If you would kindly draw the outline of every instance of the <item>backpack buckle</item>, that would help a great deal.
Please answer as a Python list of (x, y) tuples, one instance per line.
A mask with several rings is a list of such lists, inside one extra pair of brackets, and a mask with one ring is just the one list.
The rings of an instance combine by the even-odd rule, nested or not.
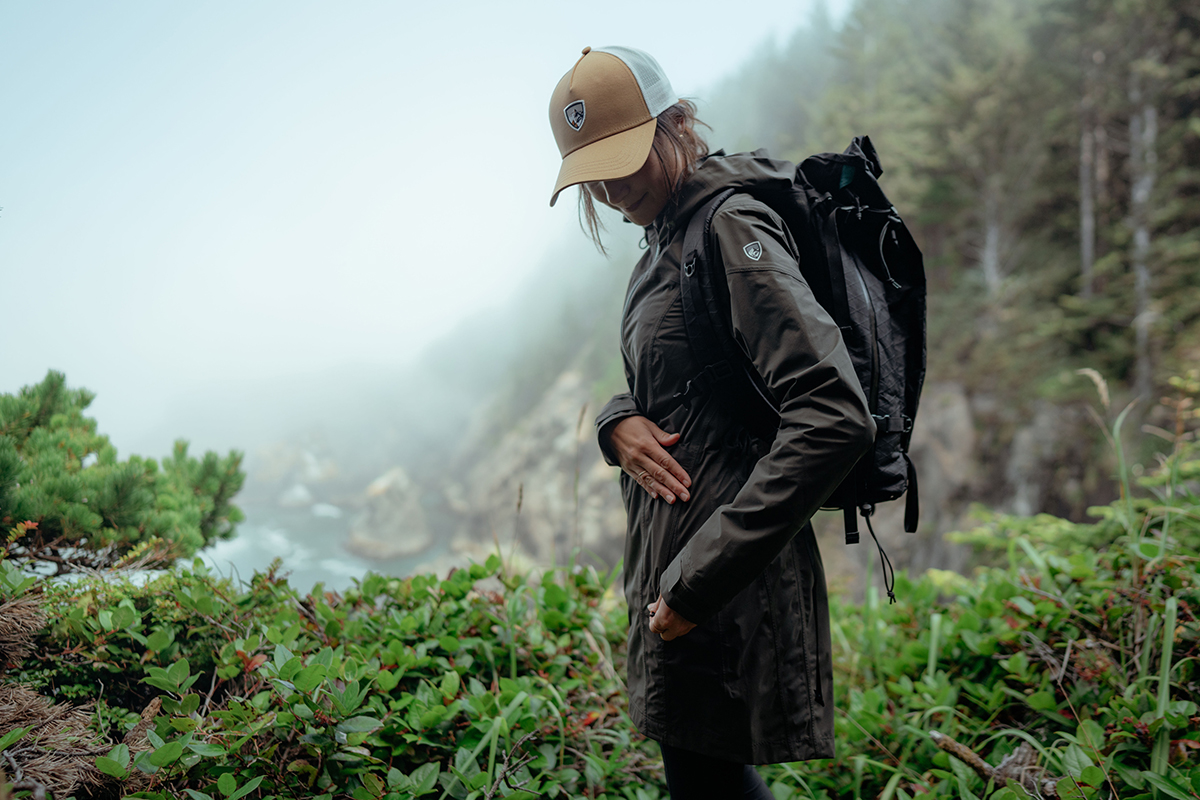
[(696, 262), (696, 258), (694, 257), (685, 263), (683, 269), (685, 276), (690, 277), (694, 274), (694, 271)]
[(905, 415), (894, 416), (890, 415), (882, 415), (872, 414), (872, 418), (876, 421), (878, 433), (894, 433), (907, 434), (912, 431), (913, 424), (913, 420)]

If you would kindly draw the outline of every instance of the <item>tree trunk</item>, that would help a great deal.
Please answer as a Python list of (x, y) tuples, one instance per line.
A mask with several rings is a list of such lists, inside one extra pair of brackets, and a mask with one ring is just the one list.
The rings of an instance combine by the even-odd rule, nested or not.
[(1002, 274), (1000, 260), (1001, 231), (999, 193), (990, 185), (985, 191), (984, 206), (984, 241), (980, 261), (982, 273), (989, 298), (994, 298), (998, 296), (1001, 284)]
[(1131, 190), (1131, 218), (1133, 230), (1132, 266), (1135, 277), (1135, 316), (1133, 322), (1135, 334), (1135, 371), (1134, 386), (1137, 396), (1148, 398), (1152, 388), (1152, 369), (1149, 343), (1152, 314), (1150, 307), (1150, 278), (1149, 261), (1151, 242), (1149, 208), (1156, 175), (1157, 111), (1142, 87), (1142, 80), (1135, 68), (1130, 80), (1130, 97), (1132, 112), (1129, 125), (1130, 140)]
[(1093, 70), (1085, 67), (1085, 74), (1080, 119), (1080, 145), (1079, 170), (1080, 217), (1081, 298), (1092, 298), (1095, 252), (1095, 160), (1094, 111), (1092, 98)]

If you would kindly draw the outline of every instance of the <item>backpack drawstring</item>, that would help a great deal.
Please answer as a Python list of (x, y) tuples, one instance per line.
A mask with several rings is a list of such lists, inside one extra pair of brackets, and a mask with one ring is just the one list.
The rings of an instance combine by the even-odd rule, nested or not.
[(896, 598), (894, 592), (895, 581), (894, 570), (888, 557), (881, 545), (875, 533), (871, 524), (871, 515), (874, 509), (867, 510), (865, 507), (862, 511), (863, 516), (866, 521), (868, 529), (872, 537), (875, 542), (880, 555), (885, 587), (889, 598), (889, 604), (896, 603)]

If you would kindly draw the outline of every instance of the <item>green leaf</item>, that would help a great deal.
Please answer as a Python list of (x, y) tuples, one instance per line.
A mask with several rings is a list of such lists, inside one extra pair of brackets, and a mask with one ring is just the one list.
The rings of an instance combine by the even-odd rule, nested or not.
[(1072, 777), (1079, 778), (1086, 768), (1093, 766), (1092, 761), (1083, 750), (1077, 745), (1072, 743), (1068, 745), (1062, 757), (1063, 766)]
[(211, 795), (191, 789), (184, 788), (184, 791), (194, 800), (213, 800)]
[(362, 775), (361, 778), (363, 785), (373, 797), (378, 797), (384, 793), (385, 786), (384, 781), (377, 775), (368, 773)]
[(161, 767), (171, 763), (178, 759), (183, 753), (183, 745), (178, 741), (171, 741), (156, 749), (150, 756), (150, 763), (157, 767)]
[(291, 681), (298, 673), (302, 671), (302, 663), (300, 657), (293, 657), (286, 662), (278, 671), (279, 678), (286, 681)]
[(182, 732), (186, 732), (194, 730), (200, 724), (198, 720), (186, 717), (175, 717), (169, 720), (169, 724), (175, 731)]
[(1063, 777), (1056, 782), (1055, 786), (1060, 800), (1085, 800), (1084, 793), (1072, 777)]
[(128, 774), (127, 770), (114, 760), (105, 756), (101, 756), (96, 759), (95, 765), (98, 770), (105, 774), (118, 779), (122, 779), (126, 778)]
[(446, 714), (445, 707), (441, 706), (434, 706), (420, 715), (419, 721), (421, 728), (426, 729), (430, 728), (438, 724), (444, 719)]
[(460, 646), (460, 642), (455, 636), (445, 635), (438, 639), (439, 646), (445, 650), (452, 653), (457, 652)]
[(1039, 691), (1029, 696), (1027, 702), (1030, 707), (1036, 710), (1053, 711), (1057, 709), (1058, 704), (1052, 692), (1046, 691)]
[(460, 677), (456, 671), (450, 670), (443, 675), (440, 687), (441, 692), (444, 698), (449, 699), (453, 699), (457, 694), (459, 690), (461, 681)]
[(130, 626), (138, 617), (137, 612), (129, 606), (122, 605), (113, 611), (113, 624), (115, 629), (124, 629)]
[(1024, 597), (1017, 596), (1010, 599), (1010, 602), (1018, 608), (1023, 613), (1027, 616), (1035, 616), (1035, 607), (1031, 601)]
[(235, 777), (230, 773), (224, 773), (219, 777), (217, 782), (218, 788), (222, 794), (228, 797), (236, 790), (237, 786)]
[(256, 789), (262, 782), (265, 776), (260, 775), (252, 779), (232, 794), (228, 796), (230, 800), (238, 800)]
[(1093, 720), (1085, 720), (1077, 727), (1076, 738), (1080, 744), (1089, 750), (1098, 750), (1104, 747), (1105, 741), (1104, 729), (1098, 723)]
[(128, 768), (130, 760), (130, 751), (127, 745), (123, 743), (115, 746), (108, 756), (115, 761), (123, 768)]
[(1136, 551), (1143, 559), (1150, 560), (1158, 557), (1161, 551), (1161, 545), (1157, 540), (1145, 539), (1136, 545)]
[(374, 717), (364, 716), (356, 716), (342, 721), (337, 724), (337, 728), (344, 732), (365, 733), (370, 732), (382, 727), (382, 722)]
[(179, 691), (183, 690), (190, 674), (190, 666), (187, 658), (182, 658), (169, 666), (166, 671), (167, 677)]
[(158, 652), (166, 649), (174, 640), (174, 635), (172, 631), (166, 630), (160, 628), (152, 633), (147, 639), (147, 645), (148, 649)]
[(1163, 793), (1179, 800), (1193, 800), (1193, 794), (1173, 779), (1159, 775), (1153, 772), (1147, 770), (1141, 772), (1141, 776), (1154, 787)]
[(1197, 710), (1197, 706), (1195, 702), (1188, 700), (1178, 700), (1169, 702), (1168, 709), (1168, 713), (1174, 715), (1189, 717), (1194, 716)]
[(327, 674), (327, 667), (320, 664), (311, 664), (305, 667), (296, 674), (292, 682), (297, 690), (306, 693), (310, 692), (318, 686), (323, 681)]
[(1087, 766), (1081, 773), (1080, 778), (1080, 782), (1098, 788), (1103, 786), (1105, 782), (1105, 774), (1101, 769), (1095, 766)]
[(214, 604), (212, 596), (208, 594), (204, 594), (195, 598), (196, 609), (202, 614), (208, 615), (212, 615), (214, 611)]
[(187, 694), (180, 703), (180, 713), (186, 716), (189, 716), (197, 711), (200, 703), (200, 696), (197, 694)]
[[(950, 765), (954, 774), (955, 779), (958, 786), (959, 796), (961, 800), (979, 800), (978, 796), (973, 793), (969, 787), (969, 783), (976, 779), (974, 772), (965, 764), (955, 759), (951, 759)], [(588, 761), (585, 768), (589, 769), (593, 766), (592, 762)]]
[(279, 643), (274, 649), (273, 660), (277, 671), (282, 671), (284, 667), (295, 655), (286, 647)]
[(113, 615), (112, 611), (106, 609), (99, 612), (98, 617), (101, 625), (104, 629), (109, 631), (113, 630)]
[(408, 777), (394, 767), (388, 769), (387, 778), (387, 785), (389, 789), (403, 790), (408, 789), (411, 785)]
[(188, 749), (197, 754), (206, 757), (217, 757), (225, 754), (225, 749), (217, 744), (207, 743), (191, 743), (187, 745)]
[(367, 691), (360, 691), (360, 685), (358, 680), (352, 680), (347, 683), (342, 691), (332, 691), (330, 696), (335, 706), (340, 713), (350, 715), (361, 705)]
[(391, 692), (399, 682), (400, 678), (397, 671), (381, 670), (375, 677), (375, 682), (383, 692)]
[(414, 797), (418, 797), (432, 791), (436, 784), (440, 770), (440, 764), (436, 762), (429, 762), (417, 768), (409, 777)]
[(177, 685), (166, 677), (166, 670), (154, 667), (147, 668), (148, 676), (142, 679), (142, 682), (168, 692), (173, 692), (177, 690)]
[(22, 738), (27, 732), (31, 730), (33, 726), (16, 728), (0, 736), (0, 752), (2, 752), (7, 748)]
[(150, 758), (152, 754), (150, 751), (143, 751), (138, 753), (134, 759), (134, 766), (139, 770), (147, 774), (153, 775), (158, 771), (159, 767), (151, 762)]

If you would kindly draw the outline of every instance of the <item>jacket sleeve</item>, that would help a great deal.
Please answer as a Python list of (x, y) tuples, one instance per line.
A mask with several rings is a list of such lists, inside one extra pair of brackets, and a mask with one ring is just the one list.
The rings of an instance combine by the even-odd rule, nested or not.
[(758, 576), (825, 501), (874, 440), (875, 426), (837, 325), (815, 299), (799, 271), (794, 243), (778, 216), (759, 201), (737, 195), (725, 203), (714, 218), (714, 231), (726, 272), (734, 337), (753, 363), (780, 409), (781, 423), (768, 452), (756, 464), (750, 476), (731, 502), (719, 507), (694, 534), (661, 575), (660, 590), (670, 608), (697, 625), (712, 616)]
[(614, 396), (602, 409), (595, 421), (599, 445), (606, 463), (612, 466), (619, 466), (616, 454), (611, 450), (610, 437), (613, 426), (622, 420), (642, 413), (638, 408), (636, 402), (630, 393), (622, 393)]

